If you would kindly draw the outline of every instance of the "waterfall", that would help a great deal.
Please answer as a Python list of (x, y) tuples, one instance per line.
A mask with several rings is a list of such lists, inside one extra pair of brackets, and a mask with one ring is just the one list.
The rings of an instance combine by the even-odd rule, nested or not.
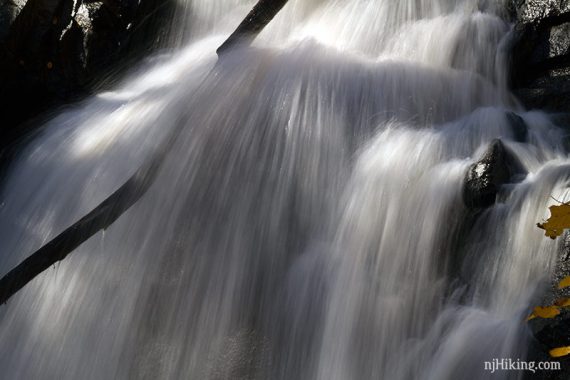
[[(123, 183), (176, 127), (182, 130), (149, 192), (115, 223), (83, 244), (69, 257), (41, 275), (0, 308), (0, 372), (5, 379), (122, 379), (421, 380), (489, 379), (483, 363), (494, 358), (525, 358), (528, 335), (525, 319), (533, 297), (554, 268), (559, 243), (546, 238), (534, 223), (545, 219), (553, 199), (568, 199), (569, 166), (562, 131), (547, 113), (525, 112), (507, 89), (506, 50), (510, 27), (502, 18), (500, 2), (466, 0), (291, 0), (251, 46), (232, 51), (216, 64), (215, 51), (251, 8), (255, 1), (225, 0), (181, 0), (187, 12), (180, 16), (191, 32), (185, 48), (150, 60), (115, 88), (54, 114), (12, 163), (0, 197), (0, 269), (4, 273), (96, 206)], [(475, 215), (463, 205), (462, 188), (467, 170), (498, 137), (529, 172), (523, 181), (503, 187), (494, 205)], [(528, 129), (525, 139), (519, 139), (508, 115), (519, 114)], [(505, 371), (493, 374), (496, 379), (521, 379), (524, 372)]]

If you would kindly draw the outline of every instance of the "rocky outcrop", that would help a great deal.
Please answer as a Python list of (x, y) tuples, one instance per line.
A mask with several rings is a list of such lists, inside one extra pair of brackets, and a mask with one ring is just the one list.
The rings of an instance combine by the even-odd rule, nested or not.
[(492, 141), (480, 160), (471, 165), (465, 177), (463, 191), (463, 199), (465, 204), (469, 209), (476, 210), (489, 207), (494, 204), (497, 196), (501, 188), (504, 184), (515, 182), (523, 179), (526, 173), (525, 169), (519, 161), (504, 145), (501, 140), (496, 139)]
[(77, 98), (89, 91), (94, 78), (99, 78), (152, 49), (159, 44), (167, 33), (177, 1), (139, 0), (0, 0), (0, 89), (0, 103), (3, 111), (0, 132), (0, 149), (22, 131), (20, 123), (46, 108)]
[(570, 112), (570, 0), (512, 0), (513, 16), (515, 20), (514, 35), (512, 50), (512, 61), (511, 80), (514, 91), (527, 108), (537, 108), (560, 112)]

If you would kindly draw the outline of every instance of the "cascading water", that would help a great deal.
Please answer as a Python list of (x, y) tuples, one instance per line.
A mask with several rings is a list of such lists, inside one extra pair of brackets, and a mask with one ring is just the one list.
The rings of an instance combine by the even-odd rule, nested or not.
[[(252, 46), (231, 52), (216, 66), (215, 49), (254, 4), (247, 0), (189, 0), (188, 22), (195, 34), (189, 46), (140, 70), (115, 91), (101, 94), (53, 118), (13, 164), (3, 190), (0, 217), (0, 267), (3, 273), (105, 199), (154, 151), (173, 128), (183, 128), (154, 185), (142, 199), (106, 231), (91, 238), (62, 263), (38, 277), (0, 309), (0, 372), (5, 379), (278, 379), (360, 380), (369, 379), (487, 379), (483, 362), (498, 358), (524, 358), (526, 342), (524, 313), (537, 286), (549, 274), (556, 259), (557, 243), (545, 238), (534, 224), (546, 217), (550, 196), (564, 200), (569, 164), (562, 142), (562, 133), (543, 112), (523, 113), (506, 88), (503, 46), (510, 28), (499, 16), (501, 5), (472, 0), (292, 0)], [(530, 172), (524, 181), (503, 190), (497, 203), (471, 222), (460, 195), (466, 170), (498, 136)], [(527, 141), (520, 142), (507, 117), (511, 110), (521, 115), (528, 126)], [(496, 379), (518, 379), (523, 373), (508, 371), (493, 374)]]

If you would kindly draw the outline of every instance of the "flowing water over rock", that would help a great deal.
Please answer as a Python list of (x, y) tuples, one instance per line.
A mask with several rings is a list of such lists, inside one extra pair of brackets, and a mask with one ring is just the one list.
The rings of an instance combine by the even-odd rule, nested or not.
[[(547, 206), (566, 196), (570, 165), (563, 144), (564, 133), (542, 112), (523, 112), (506, 88), (504, 42), (510, 27), (499, 17), (500, 7), (469, 0), (381, 0), (291, 1), (251, 47), (230, 52), (216, 65), (215, 49), (253, 5), (251, 1), (206, 0), (189, 2), (189, 20), (203, 34), (173, 56), (161, 57), (113, 91), (101, 94), (54, 117), (14, 163), (2, 193), (0, 213), (0, 267), (3, 273), (102, 201), (128, 178), (174, 128), (183, 128), (150, 192), (106, 231), (93, 237), (63, 262), (40, 276), (0, 309), (0, 371), (6, 379), (317, 379), (321, 380), (408, 379), (488, 379), (483, 362), (498, 358), (524, 358), (528, 333), (524, 322), (529, 302), (556, 262), (557, 242), (546, 239), (534, 224), (547, 216)], [(529, 174), (499, 188), (495, 204), (477, 212), (466, 207), (462, 198), (465, 175), (497, 137)], [(507, 371), (494, 374), (496, 379), (517, 379), (522, 372)]]

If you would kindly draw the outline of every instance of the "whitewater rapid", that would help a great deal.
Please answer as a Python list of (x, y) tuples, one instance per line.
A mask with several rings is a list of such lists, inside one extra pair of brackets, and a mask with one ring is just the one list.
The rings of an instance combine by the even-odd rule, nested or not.
[[(0, 309), (0, 372), (5, 379), (120, 379), (421, 380), (488, 379), (483, 362), (498, 358), (525, 358), (528, 334), (524, 319), (533, 296), (554, 267), (558, 243), (546, 238), (534, 224), (547, 217), (547, 206), (566, 198), (569, 162), (563, 132), (547, 113), (524, 111), (507, 89), (509, 25), (503, 20), (500, 2), (467, 0), (292, 0), (251, 46), (231, 51), (219, 63), (214, 52), (252, 7), (253, 1), (225, 0), (184, 1), (185, 47), (150, 58), (114, 88), (54, 115), (14, 160), (0, 194), (0, 270), (2, 274), (103, 201), (143, 163), (177, 127), (182, 129), (150, 191), (117, 222), (82, 245), (71, 256), (34, 280)], [(462, 203), (462, 186), (467, 169), (499, 137), (530, 173), (522, 182), (503, 187), (495, 205), (475, 216)], [(523, 118), (529, 133), (521, 142), (508, 117), (511, 111)], [(507, 371), (494, 374), (497, 379), (520, 379), (522, 372)]]

